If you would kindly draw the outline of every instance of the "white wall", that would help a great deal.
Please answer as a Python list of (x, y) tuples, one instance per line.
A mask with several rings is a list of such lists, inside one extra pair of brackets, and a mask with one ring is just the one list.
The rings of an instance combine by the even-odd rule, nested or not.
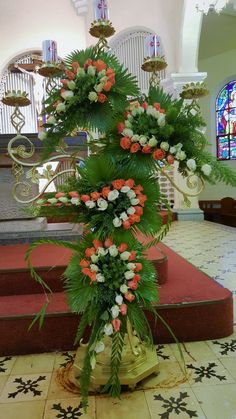
[[(208, 96), (200, 101), (203, 116), (207, 124), (206, 137), (211, 144), (210, 149), (212, 154), (216, 155), (216, 125), (214, 108), (215, 110), (215, 98), (220, 89), (231, 79), (236, 78), (236, 50), (231, 50), (205, 59), (199, 60), (199, 71), (206, 71), (208, 75), (206, 82), (210, 93)], [(216, 186), (206, 184), (206, 187), (203, 193), (201, 194), (200, 199), (220, 199), (224, 197), (229, 196), (236, 198), (236, 189), (219, 182)], [(236, 171), (236, 160), (232, 160), (228, 162), (223, 162), (234, 170)]]
[(7, 63), (17, 55), (32, 50), (38, 50), (42, 48), (42, 40), (47, 39), (52, 39), (57, 41), (58, 45), (58, 53), (62, 58), (75, 49), (85, 48), (86, 44), (86, 30), (83, 16), (77, 16), (70, 0), (41, 0), (37, 2), (30, 0), (7, 0), (1, 2), (0, 19), (0, 75)]

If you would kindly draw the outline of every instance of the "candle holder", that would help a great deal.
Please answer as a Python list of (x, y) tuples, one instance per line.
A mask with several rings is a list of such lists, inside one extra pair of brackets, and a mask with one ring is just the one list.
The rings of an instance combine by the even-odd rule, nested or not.
[(207, 95), (208, 95), (209, 91), (206, 87), (205, 83), (201, 82), (193, 82), (187, 84), (183, 86), (183, 90), (180, 94), (180, 97), (185, 100), (191, 100), (190, 104), (186, 106), (187, 112), (191, 112), (193, 110), (197, 112), (201, 111), (200, 110), (200, 107), (197, 101), (198, 99)]
[(149, 72), (153, 73), (152, 74), (150, 78), (149, 83), (151, 87), (155, 87), (159, 86), (160, 82), (160, 71), (166, 68), (167, 64), (164, 56), (157, 56), (155, 57), (150, 57), (144, 58), (144, 62), (141, 67), (143, 71)]
[(98, 50), (103, 49), (107, 49), (109, 48), (108, 43), (106, 38), (107, 38), (115, 34), (115, 30), (110, 20), (96, 20), (92, 22), (89, 32), (93, 37), (99, 38), (98, 42), (96, 45)]
[(57, 86), (57, 78), (61, 76), (63, 73), (64, 68), (63, 63), (56, 63), (58, 62), (53, 63), (49, 62), (45, 62), (38, 70), (38, 73), (42, 76), (47, 78), (47, 82), (45, 88), (46, 91), (49, 95)]

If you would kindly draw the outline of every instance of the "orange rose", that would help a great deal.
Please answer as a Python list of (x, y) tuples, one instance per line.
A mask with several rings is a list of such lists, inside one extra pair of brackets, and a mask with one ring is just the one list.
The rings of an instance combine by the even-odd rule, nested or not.
[(111, 81), (107, 81), (103, 87), (103, 90), (107, 92), (109, 92), (113, 84), (112, 85)]
[(106, 71), (106, 75), (108, 76), (113, 75), (115, 74), (114, 70), (112, 68), (108, 68)]
[(155, 160), (160, 160), (164, 159), (165, 155), (165, 152), (161, 149), (156, 149), (152, 155)]
[(67, 86), (67, 85), (69, 81), (70, 80), (64, 79), (62, 79), (60, 80), (62, 84)]
[(117, 125), (117, 130), (119, 134), (125, 129), (125, 124), (123, 122), (119, 122)]
[(139, 194), (143, 191), (143, 187), (140, 185), (138, 185), (134, 187), (134, 192), (137, 194)]
[(141, 263), (136, 263), (135, 272), (137, 272), (141, 271), (143, 267)]
[(129, 220), (131, 224), (138, 223), (140, 222), (140, 216), (136, 214), (133, 214), (129, 216)]
[(169, 164), (173, 164), (175, 159), (174, 160), (174, 156), (172, 155), (168, 155), (167, 157), (167, 161)]
[(136, 290), (138, 287), (138, 283), (135, 281), (133, 280), (128, 282), (128, 287), (133, 290)]
[(112, 239), (108, 238), (106, 239), (104, 244), (106, 248), (109, 248), (112, 244), (113, 246), (113, 242)]
[(125, 181), (125, 185), (131, 188), (133, 188), (135, 183), (133, 179), (131, 178), (129, 178), (129, 179)]
[(146, 145), (142, 148), (142, 152), (146, 154), (151, 153), (152, 152), (152, 148), (148, 145)]
[(87, 69), (90, 65), (94, 64), (93, 63), (92, 59), (87, 59), (84, 64), (84, 68)]
[(147, 199), (147, 196), (143, 194), (141, 194), (138, 196), (139, 202), (140, 200), (140, 204), (142, 207)]
[(99, 199), (100, 197), (100, 193), (99, 193), (95, 191), (96, 192), (93, 192), (90, 194), (93, 200), (95, 200), (95, 201)]
[(99, 103), (103, 103), (107, 100), (107, 96), (102, 93), (98, 93), (98, 101)]
[(160, 109), (159, 112), (163, 114), (165, 114), (165, 110), (164, 109)]
[(100, 247), (103, 247), (103, 245), (101, 241), (94, 239), (93, 242), (92, 242), (96, 250), (97, 249)]
[(125, 220), (125, 222), (124, 220), (122, 224), (124, 228), (126, 230), (130, 229), (131, 225), (129, 221), (130, 220)]
[(112, 325), (115, 332), (119, 331), (120, 329), (121, 324), (121, 320), (117, 318), (112, 320)]
[(139, 151), (141, 148), (139, 143), (133, 143), (130, 149), (131, 154), (132, 153), (135, 153)]
[(131, 261), (135, 260), (136, 256), (136, 252), (132, 250), (130, 253), (129, 259), (127, 260)]
[(160, 110), (161, 109), (160, 104), (161, 103), (155, 103), (157, 102), (153, 103), (153, 107), (157, 110)]
[(89, 248), (88, 247), (85, 251), (85, 255), (86, 257), (90, 257), (94, 254), (96, 253), (96, 249), (93, 247)]
[(123, 148), (125, 150), (129, 150), (131, 146), (132, 142), (130, 138), (128, 137), (124, 137), (120, 140), (120, 144), (121, 148)]
[(130, 302), (131, 302), (135, 299), (135, 295), (129, 292), (128, 292), (124, 294), (125, 299)]
[(72, 191), (67, 194), (72, 198), (78, 198), (79, 196), (78, 192), (76, 191)]
[(57, 192), (59, 193), (55, 194), (55, 198), (60, 198), (66, 195), (65, 194), (64, 192)]
[(142, 107), (146, 110), (148, 107), (148, 103), (146, 102), (145, 101), (142, 105)]
[(139, 216), (141, 216), (143, 213), (143, 208), (140, 206), (136, 206), (134, 207), (135, 209), (135, 213)]
[(109, 82), (113, 85), (115, 84), (115, 75), (111, 75), (107, 77)]
[(90, 262), (88, 260), (84, 259), (82, 259), (79, 264), (81, 267), (86, 268), (90, 265)]
[(119, 252), (122, 253), (126, 251), (128, 247), (126, 243), (121, 243), (118, 248)]
[(100, 60), (98, 60), (94, 62), (94, 66), (96, 67), (98, 73), (99, 72), (103, 70), (106, 70), (107, 68), (107, 67), (106, 63), (102, 60), (98, 59)]
[(73, 80), (75, 78), (75, 74), (71, 71), (67, 69), (66, 68), (65, 72), (69, 80)]
[(81, 195), (80, 200), (81, 198), (81, 201), (85, 203), (86, 202), (89, 200), (90, 200), (90, 196), (88, 195)]
[(119, 190), (123, 187), (125, 183), (124, 179), (118, 179), (112, 182), (112, 186), (116, 189)]
[(120, 307), (120, 312), (123, 316), (127, 314), (127, 305), (125, 304), (121, 304)]
[(136, 274), (135, 276), (134, 274), (133, 281), (138, 282), (139, 282), (141, 278), (139, 274)]
[(72, 65), (73, 70), (76, 75), (79, 67), (79, 63), (77, 62), (73, 62)]
[(90, 276), (92, 273), (92, 271), (87, 267), (85, 268), (83, 268), (82, 271), (83, 274), (90, 277)]
[(95, 282), (96, 280), (96, 272), (91, 272), (91, 274), (89, 276), (92, 282)]
[(103, 198), (107, 198), (110, 191), (111, 191), (110, 188), (111, 187), (103, 187), (101, 193), (103, 197)]

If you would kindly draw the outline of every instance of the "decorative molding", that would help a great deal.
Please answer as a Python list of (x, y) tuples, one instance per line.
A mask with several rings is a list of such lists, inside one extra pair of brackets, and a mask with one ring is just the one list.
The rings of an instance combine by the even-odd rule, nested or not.
[(172, 79), (174, 89), (177, 95), (179, 96), (183, 89), (183, 86), (189, 83), (195, 82), (193, 83), (200, 82), (204, 82), (207, 76), (207, 73), (205, 72), (193, 72), (191, 73), (172, 73), (171, 76), (171, 81)]
[(77, 15), (81, 15), (83, 16), (87, 14), (88, 13), (89, 1), (87, 0), (72, 0), (72, 3), (77, 14)]

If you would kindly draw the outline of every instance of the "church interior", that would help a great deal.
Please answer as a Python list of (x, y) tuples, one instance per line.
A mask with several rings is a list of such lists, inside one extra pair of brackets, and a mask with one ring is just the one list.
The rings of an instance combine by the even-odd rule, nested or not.
[[(236, 179), (236, 0), (128, 0), (54, 0), (37, 2), (8, 0), (1, 2), (0, 25), (1, 43), (0, 66), (0, 378), (0, 419), (135, 419), (236, 419), (236, 413)], [(103, 315), (105, 347), (101, 335), (96, 343), (89, 347), (94, 331), (89, 320), (83, 336), (77, 331), (90, 310), (74, 309), (75, 303), (69, 293), (76, 289), (82, 296), (82, 289), (69, 283), (70, 275), (76, 277), (74, 249), (77, 242), (80, 253), (87, 236), (95, 234), (98, 222), (107, 228), (105, 211), (124, 192), (135, 209), (139, 203), (141, 218), (147, 203), (132, 198), (143, 195), (148, 203), (149, 195), (135, 194), (139, 186), (130, 179), (118, 186), (120, 179), (116, 180), (117, 189), (108, 192), (108, 205), (103, 194), (90, 187), (90, 196), (77, 192), (76, 185), (83, 190), (93, 176), (104, 186), (114, 148), (108, 148), (111, 157), (98, 158), (106, 138), (101, 121), (119, 114), (118, 89), (113, 97), (114, 109), (107, 111), (104, 102), (122, 77), (132, 86), (134, 77), (142, 96), (128, 95), (129, 109), (121, 114), (128, 119), (118, 133), (123, 136), (125, 153), (129, 147), (131, 158), (116, 161), (119, 171), (142, 148), (147, 159), (150, 147), (145, 141), (127, 146), (132, 125), (140, 107), (145, 115), (152, 108), (147, 102), (151, 89), (164, 91), (166, 103), (183, 106), (190, 125), (197, 114), (202, 122), (196, 129), (197, 135), (207, 140), (203, 152), (212, 155), (220, 173), (214, 182), (206, 181), (211, 169), (206, 158), (202, 178), (198, 176), (195, 160), (190, 156), (187, 165), (191, 175), (186, 179), (186, 169), (179, 170), (186, 156), (184, 151), (171, 151), (164, 137), (158, 150), (166, 158), (165, 163), (157, 163), (150, 179), (147, 171), (142, 173), (147, 184), (157, 185), (162, 201), (151, 197), (150, 212), (154, 224), (158, 225), (158, 238), (150, 244), (149, 226), (131, 228), (130, 222), (139, 222), (131, 212), (113, 220), (114, 237), (109, 235), (102, 248), (103, 233), (94, 237), (91, 255), (88, 246), (80, 263), (83, 273), (102, 287), (105, 277), (96, 271), (99, 258), (116, 257), (123, 242), (119, 237), (128, 237), (132, 229), (136, 241), (145, 248), (145, 261), (132, 262), (131, 254), (141, 252), (133, 241), (133, 251), (120, 250), (120, 259), (112, 272), (115, 279), (121, 263), (128, 263), (130, 276), (129, 289), (116, 296), (116, 304), (110, 309), (111, 323)], [(56, 144), (57, 135), (66, 120), (66, 107), (74, 95), (77, 74), (84, 76), (87, 70), (93, 78), (96, 72), (106, 79), (101, 88), (88, 97), (94, 109), (104, 105), (104, 111), (90, 128), (79, 122), (72, 129), (62, 130), (63, 136)], [(145, 338), (140, 340), (138, 319), (125, 323), (126, 310), (133, 304), (130, 295), (138, 300), (138, 290), (144, 289), (139, 275), (146, 263), (152, 265), (149, 276), (154, 277), (158, 300), (153, 302), (148, 296), (152, 289), (148, 288), (140, 306), (154, 343), (148, 350)], [(104, 69), (102, 60), (90, 62), (78, 70), (79, 64), (71, 61), (74, 72), (68, 70), (72, 51), (86, 50), (91, 46), (94, 54), (111, 63), (110, 55), (116, 57), (116, 75)], [(106, 395), (102, 389), (114, 368), (114, 336), (123, 336), (118, 379), (121, 390)], [(98, 204), (99, 219), (92, 225), (73, 217), (82, 201), (88, 213)], [(88, 171), (97, 155), (97, 173), (89, 178)], [(152, 112), (159, 114), (158, 121), (163, 121), (163, 110), (153, 105)], [(137, 163), (132, 173), (130, 163), (127, 172), (138, 176), (141, 171)], [(83, 381), (90, 375), (89, 393), (83, 390)], [(87, 273), (87, 259), (91, 257), (94, 272)], [(195, 136), (188, 125), (188, 137), (193, 144)], [(59, 118), (57, 122), (53, 115), (50, 122), (48, 108)], [(59, 102), (55, 92), (61, 92), (64, 102)], [(50, 146), (50, 132), (55, 136), (54, 146)], [(123, 225), (126, 235), (115, 234)], [(83, 180), (75, 182), (77, 169)], [(152, 303), (149, 313), (145, 298)], [(113, 240), (117, 239), (120, 246), (113, 246)], [(71, 189), (62, 189), (71, 182)], [(90, 352), (90, 364), (85, 365)], [(46, 158), (45, 143), (49, 150)], [(105, 342), (112, 338), (112, 345)]]

